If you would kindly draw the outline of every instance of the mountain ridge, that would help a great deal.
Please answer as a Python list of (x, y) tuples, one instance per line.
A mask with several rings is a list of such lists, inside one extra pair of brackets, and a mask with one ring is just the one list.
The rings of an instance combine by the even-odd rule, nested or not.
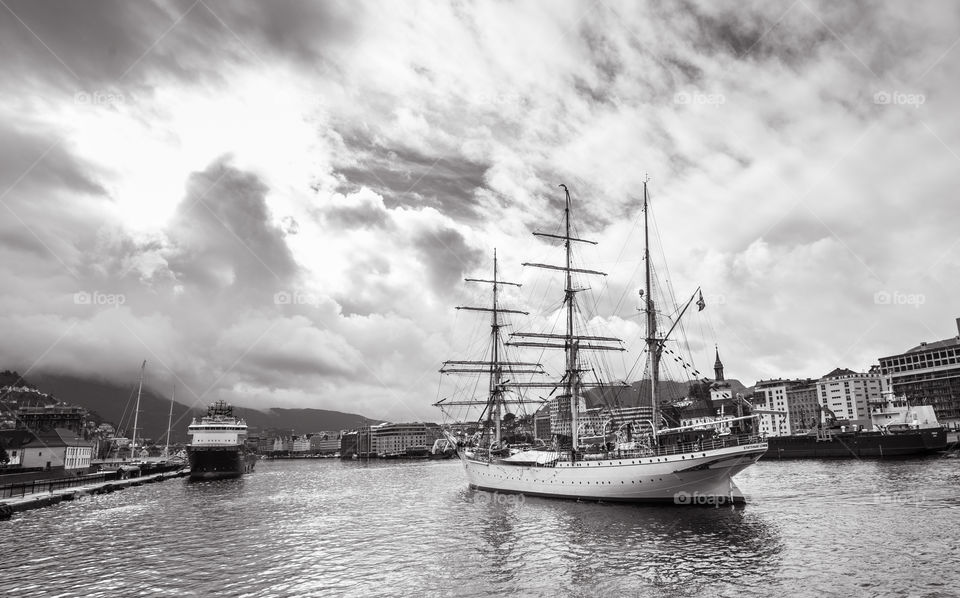
[[(123, 385), (99, 379), (41, 372), (29, 375), (30, 384), (64, 402), (75, 404), (97, 413), (107, 421), (124, 430), (129, 438), (132, 425), (132, 414), (136, 398), (137, 384)], [(261, 430), (272, 428), (308, 433), (330, 430), (348, 429), (381, 421), (358, 414), (323, 409), (303, 408), (272, 408), (265, 410), (235, 406), (235, 413), (247, 421), (248, 426)], [(144, 384), (140, 405), (138, 435), (160, 443), (166, 435), (168, 414), (170, 409), (170, 397), (162, 395)], [(205, 414), (208, 400), (193, 407), (174, 400), (171, 430), (171, 442), (187, 442), (187, 427), (192, 419)]]

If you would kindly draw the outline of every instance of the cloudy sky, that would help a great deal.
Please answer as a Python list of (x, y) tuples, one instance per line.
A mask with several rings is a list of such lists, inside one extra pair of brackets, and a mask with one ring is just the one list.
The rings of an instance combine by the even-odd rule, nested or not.
[(396, 419), (437, 418), (438, 368), (443, 359), (466, 359), (479, 345), (484, 323), (452, 307), (483, 298), (461, 282), (464, 276), (488, 276), (495, 246), (504, 276), (526, 284), (506, 298), (547, 328), (559, 298), (522, 261), (559, 263), (557, 249), (530, 236), (532, 230), (558, 230), (562, 182), (572, 189), (578, 234), (602, 242), (583, 253), (582, 265), (610, 272), (604, 281), (589, 280), (599, 298), (586, 312), (592, 328), (624, 337), (631, 354), (613, 359), (629, 373), (643, 334), (636, 314), (643, 237), (637, 226), (643, 181), (649, 175), (656, 226), (678, 302), (701, 286), (709, 307), (685, 328), (696, 367), (709, 373), (718, 343), (729, 375), (751, 384), (759, 378), (820, 376), (838, 366), (864, 371), (879, 358), (920, 343), (955, 336), (960, 277), (957, 194), (960, 183), (960, 8), (953, 2), (880, 3), (760, 2), (504, 2), (410, 3), (193, 1), (153, 3), (1, 0), (0, 19), (0, 368), (99, 376), (129, 385), (146, 358), (149, 383), (162, 391), (177, 380), (184, 403), (224, 398), (248, 407), (316, 406)]

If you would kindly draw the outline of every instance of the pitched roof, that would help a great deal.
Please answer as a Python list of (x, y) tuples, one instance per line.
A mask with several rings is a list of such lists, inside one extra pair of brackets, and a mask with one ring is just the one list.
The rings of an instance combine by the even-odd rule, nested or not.
[(820, 378), (831, 378), (843, 376), (857, 375), (858, 373), (846, 368), (836, 368), (836, 369), (825, 375)]
[(92, 444), (79, 438), (74, 432), (68, 429), (59, 428), (49, 431), (43, 431), (34, 435), (34, 438), (26, 444), (37, 444), (49, 447), (61, 447), (92, 446)]

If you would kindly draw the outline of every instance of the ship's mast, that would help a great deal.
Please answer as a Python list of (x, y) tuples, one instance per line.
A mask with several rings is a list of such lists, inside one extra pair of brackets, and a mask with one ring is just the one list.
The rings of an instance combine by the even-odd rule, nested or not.
[(656, 338), (656, 321), (655, 306), (652, 291), (652, 275), (651, 258), (649, 242), (649, 199), (646, 179), (643, 185), (644, 197), (644, 203), (645, 261), (645, 287), (646, 301), (647, 335), (646, 341), (650, 363), (650, 396), (652, 408), (652, 423), (654, 436), (659, 428), (659, 419), (656, 389), (658, 381), (658, 374), (660, 350), (660, 345)]
[(528, 315), (528, 312), (500, 307), (499, 300), (500, 286), (507, 285), (521, 287), (519, 283), (500, 280), (497, 253), (494, 249), (493, 279), (464, 278), (466, 282), (490, 284), (492, 288), (492, 307), (458, 306), (456, 309), (491, 313), (491, 326), (490, 341), (492, 346), (489, 361), (445, 361), (440, 373), (488, 374), (489, 380), (488, 395), (484, 401), (448, 401), (444, 399), (434, 405), (442, 408), (457, 405), (484, 405), (485, 421), (485, 430), (494, 429), (490, 441), (491, 445), (500, 443), (502, 439), (502, 425), (503, 407), (508, 402), (524, 403), (523, 399), (509, 402), (504, 396), (504, 386), (508, 381), (503, 380), (504, 374), (543, 374), (542, 366), (535, 362), (506, 361), (501, 353), (502, 337), (501, 330), (505, 325), (501, 320), (501, 314), (517, 314)]
[(165, 458), (169, 457), (170, 434), (171, 428), (173, 406), (175, 397), (175, 385), (174, 385), (170, 403), (170, 407), (168, 415), (168, 426), (166, 436), (166, 443), (163, 454)]
[(567, 309), (566, 320), (566, 359), (567, 357), (566, 393), (570, 401), (572, 450), (575, 452), (579, 444), (578, 424), (579, 406), (578, 395), (579, 387), (574, 378), (578, 376), (574, 343), (574, 291), (572, 283), (571, 263), (572, 259), (570, 213), (571, 202), (569, 190), (566, 185), (560, 184), (565, 193), (565, 253), (566, 261), (565, 284), (565, 301)]
[(140, 403), (142, 388), (143, 375), (146, 363), (145, 359), (142, 364), (140, 373), (137, 398), (134, 415), (134, 421), (131, 448), (131, 461), (135, 455), (137, 427), (138, 427), (138, 418), (140, 407)]
[(501, 391), (500, 383), (501, 379), (501, 368), (499, 361), (500, 325), (498, 315), (498, 269), (496, 249), (494, 249), (492, 291), (491, 337), (492, 349), (491, 354), (489, 392), (492, 414), (494, 420), (495, 430), (493, 441), (495, 445), (499, 446), (501, 439), (501, 404), (499, 395)]
[[(581, 389), (586, 386), (598, 386), (602, 384), (584, 383), (580, 378), (578, 364), (578, 356), (581, 351), (624, 351), (620, 339), (611, 337), (577, 335), (574, 326), (575, 297), (578, 290), (573, 285), (572, 273), (606, 276), (604, 272), (572, 267), (572, 242), (580, 242), (596, 245), (595, 241), (572, 237), (571, 214), (572, 203), (570, 193), (566, 185), (560, 184), (565, 192), (564, 227), (564, 235), (541, 232), (533, 232), (535, 236), (563, 240), (565, 250), (565, 262), (563, 266), (535, 263), (526, 263), (522, 265), (565, 272), (565, 283), (564, 300), (566, 308), (566, 329), (563, 334), (512, 332), (513, 339), (532, 338), (532, 341), (512, 340), (506, 345), (555, 349), (565, 350), (565, 366), (566, 372), (563, 381), (550, 386), (540, 383), (523, 384), (524, 387), (556, 388), (562, 384), (564, 389), (564, 395), (570, 402), (572, 453), (577, 451), (579, 439), (578, 421), (579, 417), (579, 397)], [(624, 386), (619, 383), (611, 386)]]

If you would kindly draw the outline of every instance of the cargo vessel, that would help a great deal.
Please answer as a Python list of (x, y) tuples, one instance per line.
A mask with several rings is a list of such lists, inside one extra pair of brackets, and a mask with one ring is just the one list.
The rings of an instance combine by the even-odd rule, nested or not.
[(872, 458), (897, 458), (928, 455), (947, 450), (947, 434), (937, 421), (932, 406), (910, 406), (904, 398), (889, 398), (872, 405), (871, 414), (872, 430), (866, 431), (838, 422), (829, 409), (823, 408), (827, 416), (827, 422), (818, 425), (807, 434), (767, 437), (768, 448), (765, 459)]
[(839, 458), (890, 458), (920, 456), (937, 453), (947, 449), (947, 435), (943, 429), (927, 429), (895, 432), (865, 431), (841, 432), (835, 433), (828, 431), (817, 434), (771, 437), (767, 437), (768, 447), (764, 459)]
[(234, 416), (232, 406), (221, 400), (209, 406), (206, 415), (198, 420), (194, 419), (188, 428), (191, 441), (188, 447), (191, 480), (207, 480), (236, 478), (253, 471), (257, 457), (246, 449), (247, 426), (244, 420)]

